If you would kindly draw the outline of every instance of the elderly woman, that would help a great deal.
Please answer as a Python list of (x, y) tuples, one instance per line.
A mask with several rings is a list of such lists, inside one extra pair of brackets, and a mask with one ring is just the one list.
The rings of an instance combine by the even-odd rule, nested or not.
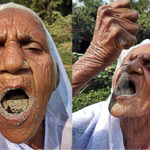
[[(149, 78), (150, 74), (149, 70), (150, 64), (150, 40), (147, 40), (137, 46), (132, 48), (128, 51), (122, 53), (119, 59), (117, 69), (114, 76), (112, 93), (107, 101), (98, 103), (87, 107), (73, 114), (73, 149), (144, 149), (150, 149), (150, 85), (150, 80)], [(135, 23), (137, 19), (137, 13), (133, 10), (130, 9), (130, 2), (126, 0), (121, 1), (116, 1), (108, 5), (100, 7), (98, 11), (97, 19), (94, 36), (91, 45), (81, 59), (76, 62), (73, 67), (73, 92), (75, 96), (81, 87), (87, 83), (92, 77), (109, 65), (113, 63), (120, 54), (123, 48), (128, 48), (136, 42), (135, 34), (137, 33), (138, 28)]]
[(149, 71), (150, 63), (150, 40), (144, 40), (142, 43), (129, 49), (129, 51), (124, 50), (121, 54), (118, 61), (117, 68), (114, 75), (112, 93), (109, 98), (105, 102), (101, 102), (87, 107), (73, 114), (73, 148), (76, 149), (80, 147), (82, 149), (145, 149), (149, 149), (150, 145), (149, 137), (150, 129), (150, 95), (149, 91), (150, 87)]
[[(56, 48), (48, 32), (39, 18), (34, 12), (27, 8), (13, 3), (7, 3), (9, 4), (0, 5), (0, 134), (0, 149), (44, 149), (69, 149), (71, 144), (70, 138), (71, 132), (71, 126), (69, 121), (69, 116), (71, 112), (70, 107), (71, 94), (69, 81)], [(64, 133), (66, 141), (64, 139)]]

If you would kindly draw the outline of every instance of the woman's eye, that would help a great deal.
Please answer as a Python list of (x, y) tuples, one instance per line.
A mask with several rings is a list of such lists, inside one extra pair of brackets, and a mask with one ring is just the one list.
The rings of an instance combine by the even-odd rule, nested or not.
[(150, 70), (150, 63), (146, 64), (145, 63), (145, 67), (149, 70)]
[(31, 47), (27, 48), (33, 51), (37, 51), (41, 52), (42, 50), (42, 48), (38, 48)]
[(3, 44), (0, 44), (0, 54), (1, 54), (5, 47)]
[(35, 52), (42, 52), (43, 50), (42, 46), (38, 43), (34, 42), (30, 43), (23, 45), (23, 47), (25, 50), (29, 50)]
[(120, 67), (124, 67), (128, 65), (129, 64), (124, 64)]

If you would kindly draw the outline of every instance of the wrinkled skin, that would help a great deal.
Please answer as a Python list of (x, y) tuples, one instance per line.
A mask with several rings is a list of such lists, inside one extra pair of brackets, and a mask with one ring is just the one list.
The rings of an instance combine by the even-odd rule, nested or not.
[[(44, 134), (42, 133), (38, 135), (37, 130), (43, 133), (44, 129), (41, 128), (44, 127), (43, 123), (41, 124), (45, 113), (47, 104), (52, 92), (55, 88), (55, 82), (54, 71), (53, 67), (54, 63), (51, 56), (49, 52), (44, 30), (41, 24), (36, 17), (23, 10), (13, 8), (9, 8), (4, 10), (0, 12), (0, 96), (4, 90), (3, 89), (20, 87), (26, 90), (26, 91), (31, 97), (32, 104), (28, 114), (21, 117), (14, 121), (7, 119), (0, 114), (0, 132), (9, 140), (15, 143), (20, 143), (28, 141), (30, 138), (33, 143), (32, 138), (35, 134), (39, 136), (35, 139), (37, 139)], [(40, 123), (41, 127), (39, 129)], [(31, 145), (33, 144), (29, 142)]]
[(73, 65), (72, 70), (72, 80), (73, 96), (77, 95), (81, 88), (89, 81), (98, 73), (111, 64), (115, 61), (120, 54), (123, 48), (128, 48), (134, 44), (135, 44), (136, 40), (135, 36), (138, 30), (138, 26), (135, 23), (138, 18), (138, 16), (135, 10), (130, 9), (131, 5), (129, 0), (119, 0), (107, 5), (99, 7), (97, 14), (96, 24), (93, 39), (89, 47), (86, 52), (81, 59), (80, 59)]
[[(114, 97), (111, 102), (112, 103), (113, 103), (110, 108), (111, 113), (115, 116), (118, 117), (138, 117), (143, 116), (150, 113), (150, 91), (149, 93), (150, 87), (150, 61), (150, 45), (144, 45), (136, 48), (126, 56), (122, 64), (121, 68), (117, 69), (119, 70), (119, 74), (117, 70), (117, 73), (114, 78), (115, 81), (114, 86), (114, 91), (117, 86), (118, 81), (124, 73), (125, 73), (128, 79), (134, 83), (135, 87), (136, 90), (134, 94), (129, 95), (125, 94), (119, 94), (116, 90), (116, 92), (113, 92), (113, 97)], [(140, 70), (138, 69), (141, 68)]]
[[(150, 149), (150, 45), (144, 45), (136, 48), (126, 56), (120, 69), (118, 69), (115, 75), (113, 83), (114, 90), (112, 98), (109, 107), (109, 109), (112, 115), (120, 118), (120, 124), (123, 135), (124, 144), (126, 149)], [(122, 0), (120, 1), (116, 1), (109, 5), (103, 6), (99, 8), (97, 18), (95, 30), (94, 35), (92, 42), (90, 46), (87, 50), (83, 57), (74, 64), (72, 69), (73, 73), (72, 79), (73, 89), (73, 96), (75, 96), (84, 85), (93, 77), (99, 72), (114, 62), (120, 53), (123, 48), (128, 48), (134, 44), (136, 40), (135, 36), (137, 32), (138, 28), (135, 23), (138, 17), (135, 11), (130, 9), (130, 2), (127, 0)], [(118, 90), (120, 86), (126, 88), (130, 86), (131, 89), (127, 92), (127, 91)], [(129, 85), (124, 86), (125, 82), (129, 82)]]
[[(139, 46), (132, 51), (127, 55), (123, 61), (121, 68), (119, 68), (114, 77), (114, 81), (113, 85), (114, 85), (113, 95), (111, 99), (109, 109), (112, 115), (120, 118), (121, 126), (121, 128), (123, 132), (124, 141), (126, 149), (150, 149), (150, 95), (150, 44), (146, 44), (148, 45), (143, 45)], [(119, 94), (118, 90), (116, 90), (118, 85), (119, 85), (119, 81), (122, 77), (127, 78), (134, 83), (135, 87), (136, 90), (134, 94), (130, 94), (128, 95), (123, 93)], [(124, 84), (123, 82), (120, 84)], [(122, 75), (125, 74), (125, 76)]]

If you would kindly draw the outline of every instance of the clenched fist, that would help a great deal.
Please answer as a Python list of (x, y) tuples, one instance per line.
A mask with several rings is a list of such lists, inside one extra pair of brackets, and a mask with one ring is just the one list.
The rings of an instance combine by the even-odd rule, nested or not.
[(106, 67), (112, 64), (118, 57), (123, 49), (126, 49), (135, 44), (136, 40), (135, 34), (136, 35), (138, 31), (138, 27), (135, 22), (137, 21), (138, 17), (138, 16), (135, 10), (130, 9), (131, 5), (130, 0), (116, 0), (116, 1), (108, 5), (103, 6), (99, 7), (97, 14), (96, 24), (92, 41), (89, 47), (86, 52), (81, 59), (80, 59), (73, 65), (72, 72), (72, 80), (73, 96), (75, 96), (82, 87), (98, 73), (104, 69)]
[(96, 25), (95, 27), (93, 39), (87, 52), (88, 52), (95, 55), (98, 55), (94, 58), (99, 60), (107, 64), (105, 65), (109, 65), (114, 62), (119, 55), (122, 49), (126, 49), (130, 47), (135, 44), (136, 40), (135, 34), (136, 35), (138, 31), (138, 27), (136, 23), (138, 16), (135, 10), (130, 10), (131, 4), (129, 0), (117, 0), (111, 4), (104, 6), (99, 7), (97, 14)]

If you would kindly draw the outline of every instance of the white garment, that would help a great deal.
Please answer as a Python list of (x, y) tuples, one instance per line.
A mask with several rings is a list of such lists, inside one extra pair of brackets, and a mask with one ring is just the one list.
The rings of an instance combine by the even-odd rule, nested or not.
[[(109, 104), (111, 96), (111, 94), (107, 100), (107, 101), (97, 103), (82, 109), (77, 112), (73, 113), (73, 117), (72, 126), (73, 134), (72, 132), (73, 144), (72, 149), (92, 149), (103, 150), (107, 149), (114, 150), (124, 150), (123, 136), (122, 133), (120, 126), (120, 119), (112, 116), (109, 112), (108, 109)], [(150, 44), (150, 40), (146, 39), (148, 40), (145, 40), (140, 44), (133, 47), (128, 50), (124, 50), (121, 54), (118, 60), (117, 68), (119, 68), (120, 67), (125, 56), (136, 47), (140, 45), (149, 44)]]
[[(77, 112), (73, 113), (73, 139), (73, 145), (72, 149), (96, 149), (100, 150), (109, 149), (115, 149), (122, 150), (124, 149), (122, 133), (120, 127), (119, 119), (112, 116), (110, 114), (108, 110), (109, 101), (103, 101), (105, 102), (100, 102), (87, 107)], [(111, 134), (113, 138), (111, 140), (110, 134), (110, 130), (112, 127)], [(111, 123), (111, 127), (110, 124), (110, 117), (112, 117)]]
[[(48, 150), (53, 149), (63, 149), (67, 150), (71, 149), (72, 139), (71, 140), (72, 132), (71, 118), (72, 110), (72, 101), (71, 103), (72, 97), (72, 89), (67, 75), (57, 49), (49, 33), (43, 24), (44, 29), (46, 33), (48, 46), (49, 46), (49, 50), (54, 61), (56, 62), (59, 67), (60, 77), (60, 82), (58, 88), (53, 92), (51, 97), (48, 103), (47, 109), (45, 117), (45, 140), (44, 149)], [(0, 134), (0, 150), (33, 150), (29, 146), (24, 143), (20, 144), (15, 144), (11, 142), (6, 139)], [(34, 15), (41, 21), (37, 15), (31, 10), (23, 6), (17, 4), (11, 3), (7, 3), (9, 4), (0, 5), (0, 10), (7, 8), (19, 8), (24, 10)]]

